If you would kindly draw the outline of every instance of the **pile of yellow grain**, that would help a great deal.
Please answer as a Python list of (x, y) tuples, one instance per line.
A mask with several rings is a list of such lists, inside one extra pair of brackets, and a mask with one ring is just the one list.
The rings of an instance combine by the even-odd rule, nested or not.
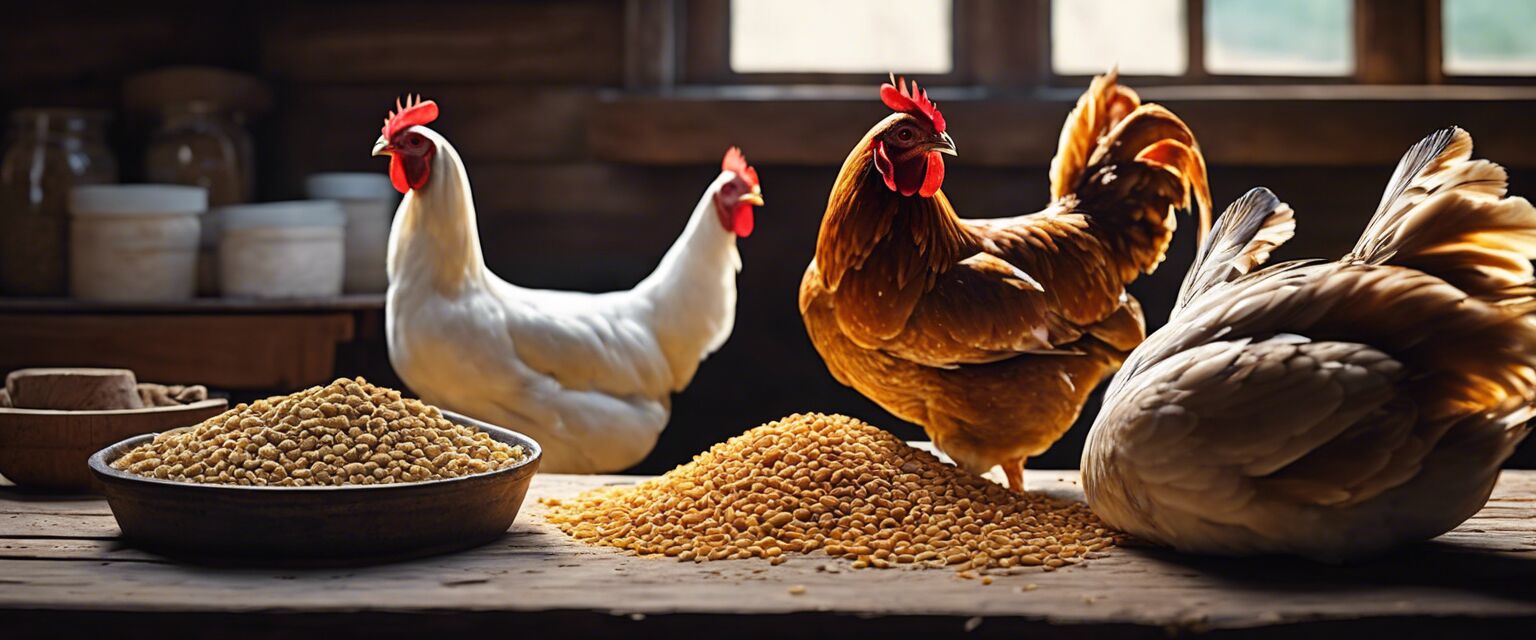
[(951, 566), (959, 570), (1040, 566), (1048, 570), (1081, 561), (1087, 554), (1113, 545), (1112, 533), (1083, 504), (1035, 494), (1020, 496), (911, 447), (885, 431), (842, 415), (798, 414), (756, 428), (717, 445), (661, 477), (632, 486), (597, 489), (570, 500), (544, 500), (550, 511), (546, 518), (574, 538), (646, 555), (661, 554), (694, 561), (757, 557), (783, 563), (786, 553), (821, 553), (851, 559), (855, 568), (901, 565)]
[(140, 475), (183, 482), (256, 486), (327, 486), (383, 484), (434, 480), (487, 472), (517, 464), (528, 456), (524, 448), (500, 442), (480, 430), (452, 423), (437, 409), (390, 389), (378, 387), (361, 379), (339, 379), (330, 384), (237, 406), (190, 429), (163, 433), (112, 462), (112, 467)]

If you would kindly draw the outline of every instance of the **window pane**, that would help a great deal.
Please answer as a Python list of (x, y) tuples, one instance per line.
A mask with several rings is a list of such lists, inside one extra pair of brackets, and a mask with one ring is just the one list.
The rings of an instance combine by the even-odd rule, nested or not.
[(1205, 0), (1206, 68), (1210, 73), (1248, 75), (1305, 75), (1334, 76), (1351, 74), (1354, 67), (1352, 40), (1353, 16), (1353, 0)]
[(735, 72), (821, 72), (825, 73), (892, 72), (900, 74), (951, 72), (952, 66), (951, 26), (951, 0), (732, 0), (730, 7), (730, 65)]
[(1066, 75), (1100, 74), (1116, 64), (1122, 73), (1133, 75), (1182, 75), (1187, 69), (1186, 33), (1184, 0), (1053, 0), (1051, 6), (1051, 44), (1052, 66), (1056, 73)]
[(1443, 69), (1448, 75), (1536, 75), (1536, 0), (1443, 0)]

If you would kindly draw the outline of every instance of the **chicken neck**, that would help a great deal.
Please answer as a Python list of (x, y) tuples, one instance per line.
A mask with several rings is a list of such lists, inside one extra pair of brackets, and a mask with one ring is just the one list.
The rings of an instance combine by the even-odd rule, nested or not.
[(474, 203), (466, 171), (456, 150), (441, 136), (423, 128), (423, 132), (437, 144), (437, 152), (432, 160), (431, 177), (427, 184), (406, 194), (397, 212), (390, 237), (388, 268), (391, 285), (424, 284), (432, 286), (441, 295), (455, 297), (467, 287), (484, 285), (485, 275), (484, 260), (479, 240)]
[(858, 270), (871, 260), (882, 260), (878, 253), (900, 252), (905, 256), (917, 255), (917, 260), (900, 259), (905, 263), (901, 270), (905, 275), (915, 277), (924, 269), (931, 273), (941, 273), (978, 250), (978, 241), (956, 214), (941, 190), (929, 198), (901, 195), (887, 188), (874, 168), (868, 150), (873, 139), (866, 137), (845, 162), (830, 195), (817, 243), (816, 260), (826, 287), (834, 290), (850, 270)]
[(657, 335), (671, 365), (675, 379), (685, 382), (690, 379), (703, 356), (717, 349), (729, 335), (734, 323), (736, 300), (736, 276), (742, 267), (735, 235), (722, 226), (715, 211), (713, 196), (728, 177), (722, 175), (705, 193), (694, 209), (685, 228), (656, 267), (633, 291), (649, 310), (651, 320), (648, 324)]

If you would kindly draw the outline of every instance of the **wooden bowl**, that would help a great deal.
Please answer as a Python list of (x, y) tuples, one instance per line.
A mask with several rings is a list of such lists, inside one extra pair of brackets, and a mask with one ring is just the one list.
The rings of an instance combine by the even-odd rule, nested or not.
[(451, 421), (487, 432), (497, 441), (523, 446), (530, 455), (522, 464), (490, 472), (441, 480), (397, 484), (326, 487), (235, 486), (187, 483), (148, 478), (111, 468), (112, 461), (153, 438), (154, 434), (127, 439), (90, 456), (90, 468), (105, 486), (106, 499), (127, 541), (146, 550), (195, 562), (300, 566), (362, 564), (430, 555), (482, 545), (503, 536), (516, 517), (541, 459), (541, 447), (528, 436), (445, 411)]
[(226, 410), (227, 400), (210, 399), (186, 405), (116, 410), (51, 410), (0, 408), (0, 474), (19, 486), (58, 491), (101, 491), (86, 463), (92, 454), (106, 446), (131, 436), (195, 425)]

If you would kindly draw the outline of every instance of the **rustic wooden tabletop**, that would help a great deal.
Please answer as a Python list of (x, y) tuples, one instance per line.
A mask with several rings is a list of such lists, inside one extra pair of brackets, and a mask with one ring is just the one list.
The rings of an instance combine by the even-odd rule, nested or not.
[[(777, 567), (758, 560), (701, 563), (635, 557), (574, 542), (544, 523), (537, 497), (563, 497), (600, 484), (636, 482), (639, 477), (539, 475), (517, 524), (497, 543), (459, 554), (366, 568), (294, 569), (218, 568), (182, 565), (123, 544), (105, 501), (92, 498), (65, 499), (0, 488), (0, 636), (10, 639), (37, 637), (291, 637), (304, 633), (429, 638), (460, 632), (524, 635), (675, 637), (690, 633), (735, 637), (930, 635), (1019, 636), (1163, 637), (1199, 633), (1214, 635), (1408, 637), (1499, 632), (1528, 636), (1536, 617), (1536, 471), (1507, 471), (1487, 508), (1460, 528), (1434, 541), (1367, 564), (1339, 567), (1285, 559), (1231, 560), (1183, 557), (1161, 550), (1122, 547), (1082, 566), (997, 577), (989, 586), (942, 569), (852, 570), (848, 563), (823, 556), (798, 556)], [(1075, 472), (1029, 472), (1031, 489), (1078, 496)]]

